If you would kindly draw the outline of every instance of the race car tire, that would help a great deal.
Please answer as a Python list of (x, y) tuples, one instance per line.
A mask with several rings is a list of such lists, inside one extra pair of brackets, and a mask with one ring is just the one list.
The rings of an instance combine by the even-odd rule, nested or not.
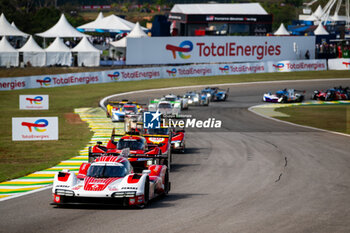
[(148, 175), (145, 181), (144, 194), (144, 203), (140, 205), (137, 205), (138, 208), (142, 209), (146, 207), (149, 201), (149, 187), (150, 189), (149, 185), (150, 187), (149, 182), (149, 178)]
[(169, 193), (170, 189), (169, 174), (169, 172), (167, 168), (165, 175), (164, 190), (164, 195), (167, 195)]

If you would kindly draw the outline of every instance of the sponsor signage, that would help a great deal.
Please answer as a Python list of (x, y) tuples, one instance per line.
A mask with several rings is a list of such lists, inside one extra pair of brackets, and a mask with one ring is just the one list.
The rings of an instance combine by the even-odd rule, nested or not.
[(24, 89), (29, 88), (29, 85), (28, 80), (30, 79), (23, 77), (19, 77), (21, 78), (0, 78), (0, 91), (11, 90)]
[(78, 85), (85, 84), (100, 83), (101, 81), (99, 76), (99, 72), (93, 72), (91, 73), (75, 73), (56, 75), (40, 76), (32, 77), (31, 82), (31, 87), (34, 88), (43, 88), (54, 87), (65, 86)]
[(269, 66), (270, 72), (283, 72), (304, 71), (318, 71), (327, 70), (327, 64), (326, 60), (301, 60), (297, 61), (285, 61), (273, 62), (269, 62)]
[(289, 36), (283, 37), (283, 41), (280, 37), (270, 37), (246, 36), (244, 37), (230, 36), (221, 37), (208, 36), (204, 37), (161, 37), (139, 38), (127, 38), (128, 47), (126, 57), (126, 64), (134, 65), (137, 64), (172, 64), (191, 63), (250, 62), (272, 61), (287, 60), (296, 60), (309, 49), (310, 54), (314, 54), (315, 41), (315, 37), (311, 36), (307, 37), (295, 37)]
[(33, 117), (27, 118), (14, 117), (12, 120), (12, 141), (24, 141), (45, 140), (58, 140), (58, 117)]
[(328, 59), (328, 66), (329, 70), (350, 70), (350, 59)]
[(47, 95), (20, 95), (19, 98), (19, 106), (21, 110), (48, 110), (49, 108), (49, 96)]

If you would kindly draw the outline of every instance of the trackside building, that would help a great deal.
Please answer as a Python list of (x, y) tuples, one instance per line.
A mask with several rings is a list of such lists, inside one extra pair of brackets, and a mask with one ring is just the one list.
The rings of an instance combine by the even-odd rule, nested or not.
[(173, 36), (193, 36), (216, 35), (264, 36), (272, 31), (272, 26), (273, 16), (267, 13), (259, 3), (243, 3), (241, 4), (175, 4), (170, 13), (168, 19), (171, 23), (171, 32)]

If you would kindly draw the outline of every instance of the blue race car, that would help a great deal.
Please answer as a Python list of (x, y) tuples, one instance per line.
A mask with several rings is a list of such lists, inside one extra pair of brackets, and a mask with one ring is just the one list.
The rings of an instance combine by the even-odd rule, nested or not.
[(202, 94), (206, 94), (210, 99), (212, 101), (225, 101), (228, 97), (228, 95), (229, 89), (226, 90), (220, 89), (217, 87), (207, 87), (201, 91)]

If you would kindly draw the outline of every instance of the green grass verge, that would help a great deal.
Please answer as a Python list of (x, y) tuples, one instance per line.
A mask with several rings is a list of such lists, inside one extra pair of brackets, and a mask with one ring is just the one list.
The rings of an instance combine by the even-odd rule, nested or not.
[[(44, 169), (55, 165), (62, 160), (78, 155), (79, 150), (83, 149), (91, 138), (92, 134), (85, 123), (71, 123), (67, 114), (73, 113), (74, 108), (87, 107), (98, 107), (98, 103), (101, 98), (113, 94), (135, 90), (192, 85), (230, 83), (263, 81), (282, 80), (293, 80), (331, 78), (350, 78), (349, 71), (323, 71), (321, 72), (310, 72), (276, 73), (222, 76), (167, 79), (136, 81), (86, 85), (40, 89), (30, 89), (11, 91), (0, 91), (0, 104), (1, 108), (0, 121), (0, 181), (6, 180), (26, 175), (32, 172)], [(12, 117), (36, 117), (39, 116), (59, 116), (59, 141), (12, 142)], [(50, 110), (38, 111), (19, 110), (19, 94), (48, 94), (50, 99)]]
[(289, 115), (289, 117), (275, 117), (278, 119), (302, 125), (310, 126), (322, 129), (349, 134), (350, 134), (350, 105), (316, 105), (314, 106), (298, 106), (279, 108), (275, 110), (277, 111)]

